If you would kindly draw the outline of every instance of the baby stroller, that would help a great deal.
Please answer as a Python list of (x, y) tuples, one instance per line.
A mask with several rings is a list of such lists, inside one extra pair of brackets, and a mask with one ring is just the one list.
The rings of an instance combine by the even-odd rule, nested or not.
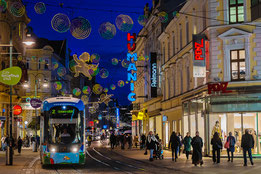
[(153, 156), (156, 160), (159, 159), (160, 159), (160, 160), (164, 158), (162, 145), (160, 140), (158, 144), (157, 142), (154, 150), (153, 155)]

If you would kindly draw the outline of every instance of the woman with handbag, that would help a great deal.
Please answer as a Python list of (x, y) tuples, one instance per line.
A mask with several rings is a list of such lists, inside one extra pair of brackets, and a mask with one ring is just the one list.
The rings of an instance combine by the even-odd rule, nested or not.
[[(235, 150), (235, 146), (236, 142), (234, 135), (233, 137), (231, 132), (229, 132), (229, 137), (228, 135), (227, 140), (225, 144), (225, 148), (227, 149), (228, 159), (228, 163), (229, 161), (233, 162), (233, 154)], [(230, 158), (230, 151), (231, 153), (231, 161)]]
[(215, 132), (213, 138), (211, 139), (212, 149), (213, 158), (213, 162), (218, 164), (219, 162), (220, 164), (220, 151), (222, 148), (222, 142), (219, 136), (218, 132)]

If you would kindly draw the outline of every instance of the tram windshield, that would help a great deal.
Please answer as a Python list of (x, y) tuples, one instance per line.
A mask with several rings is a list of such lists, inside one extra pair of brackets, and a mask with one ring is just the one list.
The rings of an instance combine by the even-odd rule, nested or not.
[(49, 115), (49, 119), (48, 123), (49, 131), (48, 130), (49, 138), (49, 143), (54, 144), (71, 144), (80, 143), (82, 138), (82, 127), (83, 119), (81, 115), (82, 112), (79, 112), (77, 108), (70, 106), (59, 106), (51, 109)]

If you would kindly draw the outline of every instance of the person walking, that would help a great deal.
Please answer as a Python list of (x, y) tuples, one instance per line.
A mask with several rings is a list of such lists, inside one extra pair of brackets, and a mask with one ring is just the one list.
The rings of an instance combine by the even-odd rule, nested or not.
[(242, 135), (241, 143), (241, 147), (243, 148), (244, 166), (247, 166), (247, 160), (246, 153), (248, 152), (249, 157), (250, 159), (251, 165), (254, 165), (252, 158), (252, 152), (251, 150), (254, 146), (254, 139), (252, 135), (250, 133), (249, 135), (249, 130), (247, 129), (246, 128), (245, 133), (246, 134)]
[(212, 151), (213, 158), (213, 162), (218, 164), (219, 162), (220, 164), (220, 151), (222, 148), (222, 142), (219, 136), (219, 133), (217, 132), (215, 132), (213, 138), (211, 139)]
[(124, 150), (125, 148), (125, 137), (123, 133), (120, 135), (120, 137), (121, 149)]
[(18, 153), (21, 154), (21, 150), (23, 142), (20, 136), (19, 135), (17, 144), (18, 146)]
[(111, 150), (112, 148), (113, 150), (116, 142), (116, 138), (114, 132), (113, 132), (110, 137)]
[(150, 152), (150, 156), (149, 160), (152, 161), (153, 161), (153, 154), (156, 144), (157, 140), (152, 131), (150, 131), (147, 138), (147, 143), (146, 144), (147, 148)]
[(191, 142), (191, 144), (193, 148), (192, 161), (192, 165), (193, 163), (196, 167), (199, 163), (201, 165), (203, 164), (202, 155), (202, 151), (203, 143), (202, 139), (199, 135), (199, 133), (200, 132), (196, 131), (196, 136), (194, 137), (193, 138)]
[(187, 132), (186, 136), (183, 141), (184, 145), (184, 149), (186, 156), (187, 159), (189, 159), (189, 155), (191, 151), (191, 143), (192, 139), (189, 132)]
[(126, 136), (126, 140), (128, 143), (128, 147), (129, 145), (128, 149), (131, 149), (132, 145), (132, 138), (130, 134), (127, 134)]
[[(233, 137), (231, 132), (229, 132), (229, 136), (227, 138), (226, 145), (225, 143), (225, 148), (227, 148), (228, 159), (228, 163), (229, 161), (233, 162), (233, 156), (234, 158), (233, 154), (235, 150), (235, 146), (236, 142), (234, 135)], [(231, 161), (230, 158), (230, 152), (231, 154)]]
[(169, 147), (171, 147), (172, 151), (172, 161), (174, 161), (174, 153), (175, 155), (175, 163), (177, 158), (178, 158), (177, 156), (178, 150), (179, 145), (180, 147), (180, 140), (178, 136), (177, 136), (175, 132), (172, 132), (171, 137), (170, 135)]
[(141, 139), (140, 149), (144, 149), (145, 148), (146, 138), (145, 134), (142, 134)]
[(5, 143), (5, 138), (7, 137), (3, 136), (2, 135), (1, 141), (1, 145), (2, 151), (5, 151), (6, 144)]
[(179, 157), (181, 152), (182, 147), (183, 143), (182, 145), (183, 141), (183, 138), (181, 134), (180, 133), (179, 131), (178, 135), (180, 142), (180, 144), (178, 148)]
[(137, 148), (139, 140), (138, 141), (139, 138), (137, 134), (134, 136), (133, 142), (134, 142), (136, 148)]

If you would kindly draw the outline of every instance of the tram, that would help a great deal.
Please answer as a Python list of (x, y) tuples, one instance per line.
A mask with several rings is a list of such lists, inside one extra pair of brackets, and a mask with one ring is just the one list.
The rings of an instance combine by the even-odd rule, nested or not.
[(40, 157), (41, 163), (43, 167), (47, 165), (58, 164), (85, 164), (86, 157), (85, 148), (85, 107), (83, 103), (80, 99), (69, 97), (56, 97), (54, 98), (49, 98), (44, 101), (41, 108), (40, 127)]

